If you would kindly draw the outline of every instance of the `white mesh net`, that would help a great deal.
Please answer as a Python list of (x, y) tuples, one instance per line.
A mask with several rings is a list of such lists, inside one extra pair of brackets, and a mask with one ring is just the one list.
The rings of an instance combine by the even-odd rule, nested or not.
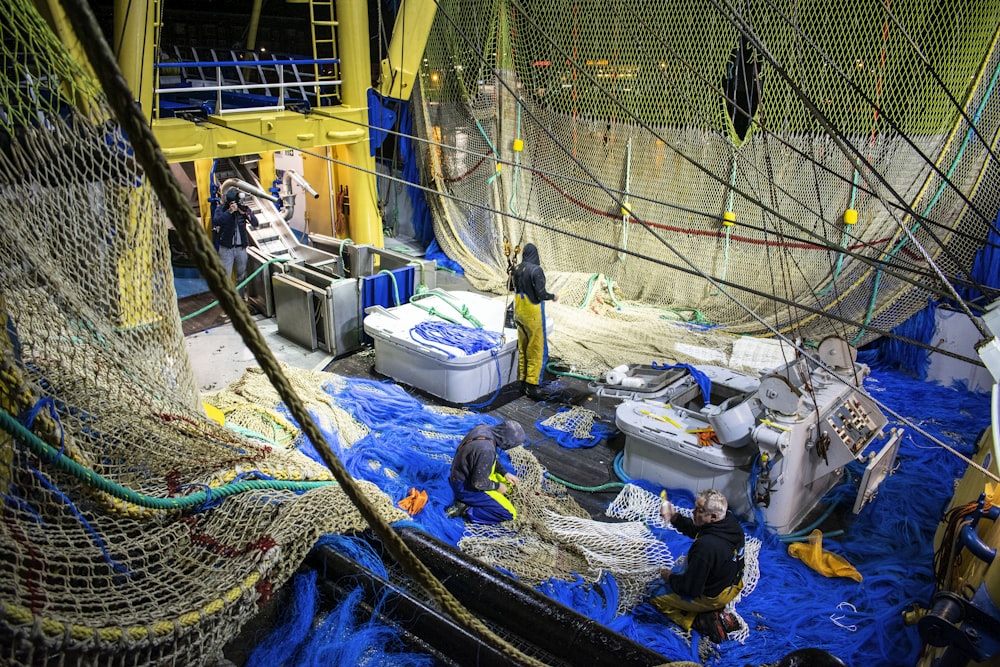
[[(937, 280), (910, 233), (949, 278), (966, 272), (996, 216), (1000, 195), (991, 153), (1000, 119), (1000, 97), (992, 92), (1000, 57), (994, 33), (1000, 10), (991, 0), (932, 5), (916, 0), (835, 7), (822, 3), (746, 1), (728, 16), (713, 2), (651, 3), (638, 7), (603, 3), (505, 0), (441, 1), (421, 76), (415, 130), (430, 142), (422, 155), (425, 178), (440, 195), (432, 197), (436, 238), (480, 289), (504, 291), (505, 249), (533, 242), (562, 299), (550, 310), (557, 323), (552, 349), (567, 362), (600, 370), (661, 356), (679, 358), (673, 343), (690, 337), (726, 350), (732, 341), (667, 323), (679, 319), (723, 325), (731, 333), (771, 336), (773, 331), (817, 341), (832, 334), (862, 345), (924, 307)], [(749, 112), (755, 120), (742, 137), (738, 128)]]

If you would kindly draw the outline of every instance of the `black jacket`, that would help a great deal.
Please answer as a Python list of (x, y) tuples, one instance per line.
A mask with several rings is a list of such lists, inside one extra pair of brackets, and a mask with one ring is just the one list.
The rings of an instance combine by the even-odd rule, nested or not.
[(530, 243), (523, 248), (521, 263), (514, 270), (513, 276), (514, 290), (525, 295), (531, 303), (538, 304), (545, 300), (552, 300), (555, 295), (546, 291), (546, 280), (544, 272), (539, 263), (539, 257), (536, 247)]
[(227, 247), (244, 247), (250, 244), (249, 233), (247, 229), (247, 224), (254, 228), (258, 227), (258, 221), (253, 211), (246, 207), (242, 207), (236, 212), (229, 212), (227, 203), (223, 202), (216, 209), (212, 218), (213, 230), (220, 246)]
[(497, 490), (500, 484), (490, 479), (494, 464), (498, 473), (503, 476), (508, 472), (499, 461), (497, 455), (493, 427), (483, 424), (472, 428), (459, 445), (453, 459), (449, 480), (464, 482), (466, 488), (482, 491)]
[(742, 527), (733, 513), (728, 511), (726, 516), (719, 521), (696, 528), (690, 518), (676, 513), (671, 522), (680, 532), (694, 539), (686, 557), (686, 570), (680, 574), (671, 574), (668, 579), (671, 590), (683, 596), (693, 598), (702, 596), (714, 597), (730, 586), (740, 581), (743, 575), (745, 538)]

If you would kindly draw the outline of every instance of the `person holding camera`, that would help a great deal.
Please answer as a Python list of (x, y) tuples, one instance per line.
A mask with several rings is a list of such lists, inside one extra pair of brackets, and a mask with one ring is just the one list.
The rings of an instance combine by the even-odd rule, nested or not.
[[(218, 249), (226, 275), (232, 275), (235, 268), (237, 286), (245, 280), (247, 265), (247, 249), (249, 238), (248, 224), (255, 229), (259, 226), (254, 212), (240, 202), (240, 194), (236, 188), (230, 188), (225, 194), (225, 202), (217, 207), (212, 217), (213, 231), (218, 241)], [(243, 291), (239, 289), (241, 296)]]

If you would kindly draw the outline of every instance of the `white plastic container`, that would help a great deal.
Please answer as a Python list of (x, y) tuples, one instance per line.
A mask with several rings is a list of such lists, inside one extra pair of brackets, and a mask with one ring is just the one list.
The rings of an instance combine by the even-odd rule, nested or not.
[(693, 493), (712, 488), (719, 490), (728, 498), (731, 510), (744, 517), (750, 512), (747, 498), (747, 484), (750, 468), (756, 449), (748, 447), (740, 448), (724, 447), (718, 444), (705, 447), (699, 445), (696, 434), (688, 431), (708, 425), (687, 420), (682, 412), (654, 402), (626, 401), (619, 405), (616, 411), (616, 424), (625, 436), (623, 470), (630, 478), (643, 479), (671, 488), (687, 489)]
[(490, 397), (496, 391), (517, 378), (517, 330), (504, 327), (504, 303), (475, 293), (462, 291), (446, 292), (442, 290), (433, 292), (419, 301), (421, 305), (461, 321), (461, 316), (448, 302), (462, 304), (483, 325), (482, 329), (502, 333), (502, 339), (498, 348), (467, 354), (460, 348), (436, 342), (425, 342), (410, 333), (421, 321), (446, 321), (411, 303), (387, 309), (377, 306), (367, 309), (363, 325), (366, 333), (374, 339), (375, 371), (452, 403), (463, 404)]

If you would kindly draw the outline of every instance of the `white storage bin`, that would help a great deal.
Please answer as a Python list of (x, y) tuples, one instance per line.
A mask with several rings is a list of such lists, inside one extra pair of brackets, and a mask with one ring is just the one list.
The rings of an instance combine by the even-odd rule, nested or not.
[(448, 302), (461, 303), (483, 325), (482, 329), (502, 333), (501, 345), (497, 348), (468, 354), (459, 348), (441, 343), (431, 343), (413, 339), (410, 331), (423, 321), (445, 321), (410, 303), (391, 308), (372, 307), (367, 310), (364, 320), (364, 331), (374, 339), (375, 371), (452, 403), (467, 403), (491, 396), (496, 390), (517, 379), (517, 330), (504, 327), (504, 303), (472, 292), (447, 292), (441, 291), (422, 298), (418, 303), (453, 318), (460, 318), (459, 313)]

